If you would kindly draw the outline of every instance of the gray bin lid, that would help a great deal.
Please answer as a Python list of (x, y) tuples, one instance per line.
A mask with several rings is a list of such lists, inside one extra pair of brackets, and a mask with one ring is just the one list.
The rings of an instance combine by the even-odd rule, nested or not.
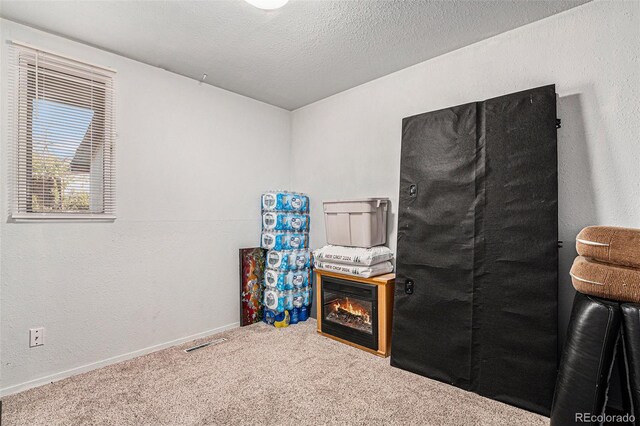
[(324, 213), (350, 213), (373, 212), (380, 208), (386, 209), (389, 202), (389, 198), (362, 198), (358, 199), (353, 199), (333, 200), (323, 201)]

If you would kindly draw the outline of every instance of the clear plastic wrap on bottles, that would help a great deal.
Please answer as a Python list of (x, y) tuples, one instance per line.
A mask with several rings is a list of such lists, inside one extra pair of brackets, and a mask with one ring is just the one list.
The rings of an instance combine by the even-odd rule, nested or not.
[(308, 286), (310, 281), (310, 269), (301, 269), (290, 272), (290, 276), (291, 284), (292, 288), (299, 288)]
[(274, 288), (281, 291), (288, 287), (287, 283), (290, 279), (288, 276), (289, 272), (276, 270), (272, 269), (266, 269), (265, 274), (264, 283), (266, 288)]
[(283, 292), (284, 302), (284, 308), (287, 310), (292, 310), (294, 306), (293, 303), (293, 293), (291, 290), (287, 290)]
[(298, 308), (302, 307), (304, 303), (303, 292), (301, 289), (298, 289), (293, 291), (293, 306), (294, 308)]
[(268, 309), (277, 313), (284, 311), (285, 307), (285, 299), (283, 293), (273, 289), (268, 289), (264, 291), (264, 306)]
[(301, 292), (303, 303), (302, 301), (303, 306), (310, 306), (311, 303), (312, 291), (310, 286), (303, 288)]
[(296, 250), (306, 248), (308, 247), (308, 233), (297, 233), (277, 231), (263, 231), (261, 238), (261, 247), (268, 250), (275, 250), (279, 251), (286, 250)]
[(284, 191), (270, 191), (262, 195), (261, 202), (262, 211), (276, 211), (299, 212), (305, 213), (309, 211), (309, 197), (304, 194)]
[(306, 249), (304, 250), (296, 250), (292, 252), (291, 258), (289, 261), (291, 265), (290, 269), (294, 270), (295, 269), (299, 270), (302, 269), (307, 269), (311, 267), (312, 256), (310, 250)]
[(267, 252), (266, 259), (266, 267), (269, 268), (281, 271), (289, 271), (289, 257), (292, 252), (271, 250)]
[(278, 231), (301, 232), (309, 231), (309, 215), (307, 214), (276, 212), (263, 212), (262, 217), (262, 222), (263, 230), (268, 231)]
[[(273, 269), (279, 271), (292, 271), (311, 268), (311, 255), (310, 250), (306, 249), (302, 250), (288, 250), (284, 251), (280, 250), (268, 250), (266, 258), (266, 268)], [(308, 282), (312, 281), (310, 276), (307, 279)]]

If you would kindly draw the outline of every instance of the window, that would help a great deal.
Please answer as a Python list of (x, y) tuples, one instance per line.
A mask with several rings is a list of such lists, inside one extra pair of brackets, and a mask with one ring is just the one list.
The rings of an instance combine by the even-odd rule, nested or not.
[(13, 219), (61, 219), (86, 218), (115, 219), (115, 174), (114, 71), (60, 56), (14, 42), (11, 47), (13, 61), (10, 65), (10, 125), (12, 142), (10, 195), (11, 215)]

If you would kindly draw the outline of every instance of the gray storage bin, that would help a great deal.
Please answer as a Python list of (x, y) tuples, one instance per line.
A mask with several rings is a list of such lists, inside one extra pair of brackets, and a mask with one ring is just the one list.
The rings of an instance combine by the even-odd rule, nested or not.
[(368, 247), (386, 244), (387, 212), (389, 202), (389, 198), (368, 198), (359, 199), (328, 201), (323, 201), (327, 243), (333, 245), (369, 248)]

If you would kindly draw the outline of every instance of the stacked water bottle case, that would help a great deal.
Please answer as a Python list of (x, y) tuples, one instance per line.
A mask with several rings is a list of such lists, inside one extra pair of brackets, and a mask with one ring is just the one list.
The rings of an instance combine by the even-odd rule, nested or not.
[(307, 319), (312, 298), (311, 254), (309, 248), (309, 197), (303, 194), (279, 191), (264, 193), (261, 201), (262, 209), (262, 226), (261, 247), (268, 250), (266, 260), (266, 269), (264, 279), (264, 321), (279, 327), (285, 327)]

